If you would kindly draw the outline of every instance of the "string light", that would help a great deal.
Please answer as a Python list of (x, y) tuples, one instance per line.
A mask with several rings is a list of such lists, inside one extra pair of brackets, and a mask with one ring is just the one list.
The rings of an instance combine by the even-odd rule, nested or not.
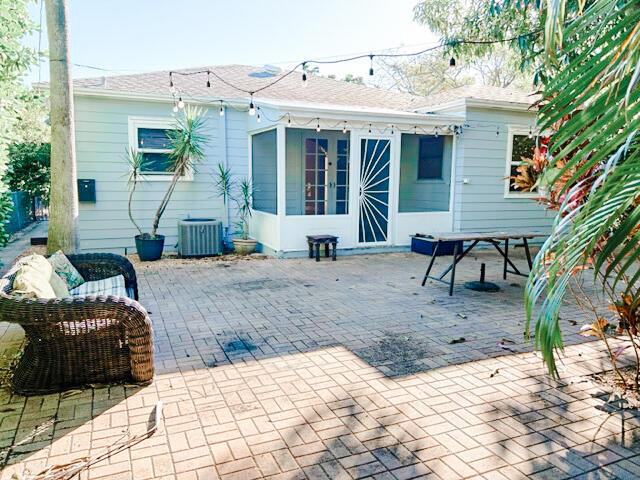
[(211, 87), (210, 78), (210, 73), (211, 72), (207, 71), (207, 78), (206, 87), (209, 88)]
[(369, 77), (374, 75), (373, 62), (374, 55), (372, 54), (369, 55), (370, 61)]
[(439, 134), (438, 130), (438, 126), (436, 126), (434, 130), (435, 130), (435, 138), (438, 138)]
[(259, 112), (257, 114), (257, 119), (256, 117), (257, 123), (261, 123), (261, 116)]
[(368, 132), (370, 135), (372, 132), (372, 125), (373, 124), (369, 123), (369, 127)]
[(219, 116), (223, 117), (225, 113), (222, 100), (220, 100)]
[(179, 109), (183, 109), (185, 105), (181, 97), (180, 96), (177, 104), (177, 106)]
[(169, 72), (169, 84), (170, 88), (173, 88), (174, 87), (172, 73), (173, 72)]
[(391, 135), (394, 135), (394, 125), (392, 124), (390, 125), (391, 129)]
[(174, 103), (173, 109), (172, 109), (174, 113), (177, 113), (179, 109), (178, 108), (177, 103)]
[(417, 134), (417, 126), (414, 125), (413, 129), (413, 133), (416, 134)]
[(318, 132), (318, 134), (321, 130), (320, 124), (319, 122), (319, 118), (317, 118), (317, 121), (316, 132)]
[(303, 69), (302, 78), (303, 86), (306, 86), (307, 79), (306, 68), (306, 62), (303, 62), (302, 65), (302, 71)]
[(530, 140), (533, 136), (532, 128), (530, 125), (529, 129), (528, 138), (530, 138)]
[(345, 134), (347, 133), (347, 121), (344, 121), (343, 130), (342, 128), (342, 133)]
[(496, 136), (499, 136), (500, 132), (500, 128), (498, 125), (496, 131)]
[(250, 116), (254, 116), (256, 114), (256, 110), (253, 101), (253, 94), (251, 94), (250, 101), (250, 103), (248, 112)]
[(287, 121), (287, 125), (290, 126), (291, 126), (291, 117), (289, 113), (287, 113), (288, 120)]

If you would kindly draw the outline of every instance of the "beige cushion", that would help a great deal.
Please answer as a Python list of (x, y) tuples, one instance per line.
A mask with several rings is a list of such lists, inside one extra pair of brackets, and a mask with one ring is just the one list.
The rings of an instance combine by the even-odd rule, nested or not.
[(50, 279), (53, 273), (52, 267), (42, 255), (30, 255), (19, 260), (19, 267), (14, 278), (13, 285), (13, 293), (33, 298), (42, 298), (47, 299), (56, 298), (56, 294), (50, 283)]
[(64, 280), (67, 285), (68, 289), (73, 289), (84, 283), (85, 281), (81, 275), (61, 250), (59, 250), (49, 257), (48, 261), (51, 265), (56, 273)]
[(52, 269), (52, 273), (50, 277), (49, 282), (54, 291), (56, 298), (65, 298), (71, 296), (67, 285), (63, 279)]

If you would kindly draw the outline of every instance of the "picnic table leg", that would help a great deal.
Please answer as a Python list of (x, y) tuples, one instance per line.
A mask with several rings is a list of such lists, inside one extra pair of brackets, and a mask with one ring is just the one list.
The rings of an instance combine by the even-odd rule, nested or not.
[(330, 246), (329, 243), (325, 243), (324, 248), (325, 246), (325, 257), (328, 258), (329, 256), (329, 250)]
[(532, 260), (530, 251), (528, 243), (528, 240), (525, 238), (523, 238), (523, 240), (526, 256), (529, 268), (529, 271), (531, 271), (532, 267)]
[(313, 243), (310, 241), (308, 241), (309, 257), (311, 260), (313, 257)]
[(430, 273), (434, 263), (441, 242), (439, 241), (438, 241), (432, 253), (430, 262), (427, 269), (422, 282), (422, 286), (424, 286)]
[(507, 270), (509, 250), (509, 241), (508, 237), (505, 241), (504, 252), (505, 252), (504, 256), (503, 269), (503, 279), (506, 280), (507, 278)]
[(319, 262), (320, 260), (320, 245), (319, 243), (315, 243), (315, 256), (316, 262)]
[(333, 242), (332, 245), (332, 261), (336, 261), (336, 254), (337, 246), (337, 242)]
[(451, 272), (450, 283), (449, 292), (449, 296), (453, 296), (453, 291), (455, 278), (455, 274), (457, 261), (459, 242), (455, 242), (454, 246), (453, 261), (453, 266)]

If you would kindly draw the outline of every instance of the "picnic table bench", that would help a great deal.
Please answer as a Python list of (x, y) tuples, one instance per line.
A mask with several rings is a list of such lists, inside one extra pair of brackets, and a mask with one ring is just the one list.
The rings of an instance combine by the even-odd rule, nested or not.
[[(528, 240), (537, 237), (548, 236), (544, 233), (528, 231), (498, 231), (496, 232), (467, 232), (423, 234), (416, 234), (414, 238), (435, 242), (436, 244), (422, 282), (423, 287), (429, 278), (449, 285), (449, 296), (453, 296), (456, 266), (477, 244), (484, 242), (493, 245), (503, 258), (503, 279), (507, 278), (508, 273), (527, 277), (528, 273), (522, 273), (509, 257), (509, 240), (522, 239), (525, 251), (529, 271), (532, 266), (532, 260)], [(444, 242), (454, 242), (453, 260), (443, 272), (436, 277), (430, 275), (440, 246)], [(468, 246), (460, 252), (462, 242), (471, 242)], [(443, 279), (450, 272), (450, 277), (448, 282)], [(499, 245), (504, 241), (504, 249)]]

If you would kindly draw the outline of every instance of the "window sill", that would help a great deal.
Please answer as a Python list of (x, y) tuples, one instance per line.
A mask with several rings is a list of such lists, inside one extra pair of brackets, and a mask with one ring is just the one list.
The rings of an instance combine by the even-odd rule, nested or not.
[(505, 193), (504, 198), (507, 199), (533, 199), (540, 198), (541, 194), (538, 192), (508, 192), (510, 193)]
[[(150, 174), (142, 174), (143, 181), (154, 182), (169, 182), (173, 179), (173, 174)], [(180, 177), (178, 181), (181, 182), (192, 182), (194, 179), (193, 172), (188, 174)]]

